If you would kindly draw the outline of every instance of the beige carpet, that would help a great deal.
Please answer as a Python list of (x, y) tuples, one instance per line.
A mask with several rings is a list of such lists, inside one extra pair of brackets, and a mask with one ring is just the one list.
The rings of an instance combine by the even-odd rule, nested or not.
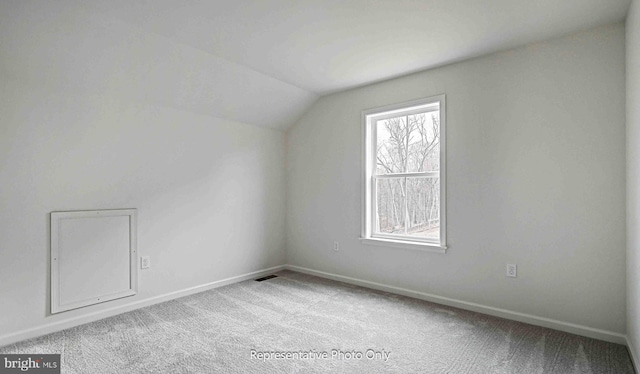
[(149, 307), (28, 341), (0, 348), (0, 353), (62, 353), (62, 373), (563, 373), (634, 373), (632, 363), (624, 346), (591, 339), (408, 298), (349, 285), (284, 270), (278, 277), (261, 282), (247, 281)]

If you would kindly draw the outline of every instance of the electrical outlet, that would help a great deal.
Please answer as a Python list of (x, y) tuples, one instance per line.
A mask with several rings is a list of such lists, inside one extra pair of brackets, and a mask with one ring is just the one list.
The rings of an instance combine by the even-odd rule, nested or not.
[(506, 276), (509, 277), (517, 277), (517, 265), (515, 264), (507, 264), (506, 267)]
[(150, 268), (150, 257), (148, 256), (143, 256), (140, 258), (141, 262), (140, 260), (141, 269), (145, 269)]
[(333, 248), (335, 252), (336, 251), (339, 251), (339, 242), (335, 241), (334, 244)]

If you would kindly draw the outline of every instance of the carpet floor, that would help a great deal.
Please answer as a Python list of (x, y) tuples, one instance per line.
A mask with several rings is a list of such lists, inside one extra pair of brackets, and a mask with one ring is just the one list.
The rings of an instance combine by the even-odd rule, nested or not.
[(144, 308), (49, 335), (0, 348), (1, 354), (60, 353), (62, 373), (395, 373), (635, 373), (629, 355), (624, 346), (382, 292), (372, 290), (284, 270), (275, 278), (261, 282), (246, 281)]

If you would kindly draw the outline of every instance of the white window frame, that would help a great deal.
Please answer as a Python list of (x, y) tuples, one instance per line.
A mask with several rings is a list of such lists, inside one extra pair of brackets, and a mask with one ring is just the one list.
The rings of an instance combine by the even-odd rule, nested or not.
[[(430, 97), (366, 110), (362, 112), (362, 184), (363, 188), (362, 195), (362, 217), (361, 242), (365, 244), (408, 249), (414, 249), (440, 253), (446, 253), (446, 241), (446, 115), (445, 94)], [(439, 176), (440, 186), (440, 225), (439, 240), (401, 235), (374, 233), (373, 226), (375, 222), (376, 192), (376, 169), (377, 163), (375, 158), (377, 146), (376, 125), (377, 121), (401, 115), (425, 112), (425, 107), (434, 106), (437, 104), (439, 108), (440, 124), (440, 164), (439, 171), (433, 172), (407, 173), (394, 174), (393, 177), (404, 177)]]

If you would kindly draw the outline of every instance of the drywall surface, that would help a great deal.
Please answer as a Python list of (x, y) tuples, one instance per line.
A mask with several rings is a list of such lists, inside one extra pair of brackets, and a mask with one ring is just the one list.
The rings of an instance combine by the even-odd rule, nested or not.
[[(192, 56), (173, 43), (134, 44), (129, 37), (142, 37), (113, 24), (113, 33), (105, 25), (68, 14), (61, 19), (51, 5), (50, 14), (37, 7), (17, 22), (5, 13), (0, 17), (3, 31), (9, 21), (17, 29), (0, 33), (0, 81), (0, 255), (0, 337), (63, 320), (244, 274), (284, 263), (285, 163), (284, 132), (224, 119), (159, 100), (163, 74), (139, 75), (145, 69), (137, 64), (154, 63), (151, 52), (174, 59), (166, 72), (168, 80), (176, 79), (173, 73), (189, 76), (191, 65), (185, 66), (186, 71), (173, 71)], [(138, 252), (151, 258), (151, 269), (139, 270), (139, 294), (132, 297), (49, 316), (49, 214), (53, 211), (110, 209), (138, 208)], [(34, 26), (27, 32), (18, 27), (18, 23)], [(101, 263), (89, 263), (86, 267), (101, 267)], [(14, 52), (28, 58), (15, 58)], [(159, 57), (158, 64), (167, 63)]]
[(640, 225), (640, 6), (638, 0), (634, 0), (629, 11), (626, 22), (626, 74), (627, 104), (626, 108), (627, 150), (627, 335), (632, 344), (632, 349), (636, 349), (634, 353), (636, 358), (640, 357), (640, 330), (640, 237), (637, 230)]
[[(618, 24), (524, 47), (324, 97), (287, 133), (287, 260), (289, 264), (446, 297), (619, 333), (625, 333), (625, 204), (624, 25)], [(446, 93), (447, 119), (447, 221), (448, 253), (442, 254), (364, 245), (359, 241), (361, 222), (361, 110)], [(518, 264), (518, 279), (505, 277), (505, 263)], [(333, 251), (333, 241), (340, 242), (340, 251)]]
[[(317, 95), (202, 50), (179, 43), (175, 40), (123, 22), (110, 12), (96, 10), (97, 2), (81, 2), (73, 0), (61, 0), (53, 2), (37, 0), (5, 0), (0, 3), (0, 65), (5, 73), (18, 77), (21, 81), (44, 85), (49, 89), (56, 88), (78, 93), (101, 94), (106, 91), (123, 100), (151, 103), (254, 125), (282, 130), (290, 127), (315, 100)], [(109, 4), (115, 8), (121, 8), (116, 4)]]

